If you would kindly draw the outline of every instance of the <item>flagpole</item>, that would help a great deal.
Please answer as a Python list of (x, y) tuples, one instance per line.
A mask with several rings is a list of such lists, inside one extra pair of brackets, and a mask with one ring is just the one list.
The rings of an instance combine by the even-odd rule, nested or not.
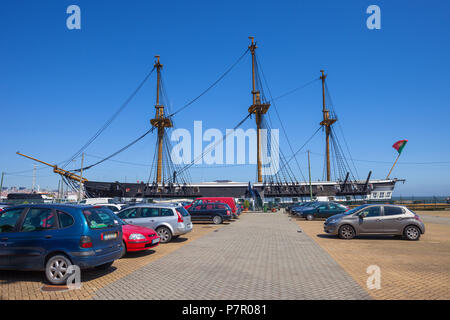
[(393, 165), (390, 170), (388, 176), (387, 174), (386, 180), (390, 178), (389, 177), (398, 160), (401, 154), (402, 153), (399, 153)]

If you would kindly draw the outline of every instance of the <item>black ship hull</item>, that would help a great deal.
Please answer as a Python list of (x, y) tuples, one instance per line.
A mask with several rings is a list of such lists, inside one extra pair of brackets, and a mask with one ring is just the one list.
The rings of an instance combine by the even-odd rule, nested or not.
[(391, 179), (387, 180), (381, 180), (359, 181), (345, 184), (339, 181), (333, 182), (313, 182), (310, 187), (309, 183), (283, 184), (255, 184), (235, 182), (209, 182), (185, 185), (162, 185), (138, 183), (104, 182), (89, 181), (85, 182), (84, 187), (87, 196), (92, 197), (148, 198), (188, 198), (221, 196), (239, 198), (251, 198), (255, 192), (262, 198), (309, 198), (311, 194), (316, 198), (326, 198), (330, 200), (339, 199), (347, 200), (360, 199), (390, 199), (396, 183), (398, 179)]

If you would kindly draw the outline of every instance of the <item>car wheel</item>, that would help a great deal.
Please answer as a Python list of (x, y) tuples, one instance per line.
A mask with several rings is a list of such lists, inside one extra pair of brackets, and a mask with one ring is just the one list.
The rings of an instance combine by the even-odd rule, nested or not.
[(344, 225), (339, 228), (339, 237), (342, 239), (352, 239), (355, 237), (356, 233), (353, 227), (349, 225)]
[(118, 258), (120, 259), (124, 257), (126, 255), (127, 251), (126, 245), (125, 241), (122, 241), (122, 245), (123, 249), (121, 256)]
[(56, 255), (49, 258), (46, 264), (45, 271), (46, 278), (50, 283), (54, 285), (58, 285), (65, 284), (68, 278), (72, 274), (68, 272), (68, 268), (72, 265), (71, 261), (64, 255)]
[(110, 262), (94, 267), (96, 268), (94, 269), (101, 270), (105, 270), (112, 266), (112, 265), (114, 261)]
[(223, 221), (222, 217), (218, 216), (214, 216), (213, 219), (213, 223), (217, 225), (217, 224), (221, 224)]
[(312, 214), (308, 214), (306, 217), (306, 220), (311, 221), (315, 218), (314, 217)]
[(157, 232), (161, 242), (164, 243), (170, 242), (172, 238), (172, 234), (170, 230), (166, 227), (160, 227), (156, 230)]
[(411, 225), (409, 226), (407, 226), (404, 231), (404, 235), (407, 240), (416, 241), (414, 240), (419, 240), (421, 233), (418, 227)]

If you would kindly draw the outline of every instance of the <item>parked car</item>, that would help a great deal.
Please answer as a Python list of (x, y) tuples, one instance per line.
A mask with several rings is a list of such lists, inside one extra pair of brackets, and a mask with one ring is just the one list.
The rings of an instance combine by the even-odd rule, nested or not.
[(287, 207), (286, 211), (290, 213), (295, 215), (304, 208), (304, 207), (309, 206), (317, 202), (315, 201), (308, 201), (306, 202), (301, 202), (291, 206)]
[(131, 224), (150, 228), (156, 231), (162, 243), (166, 243), (182, 235), (192, 231), (192, 225), (191, 218), (187, 210), (180, 206), (178, 207), (168, 204), (138, 204), (126, 208), (118, 213), (118, 217), (126, 222)]
[(96, 206), (99, 206), (110, 209), (112, 212), (117, 213), (122, 209), (122, 206), (114, 204), (96, 204)]
[(342, 214), (335, 215), (327, 219), (324, 224), (324, 232), (337, 235), (343, 239), (351, 239), (360, 234), (381, 234), (400, 235), (409, 240), (419, 240), (420, 236), (425, 233), (425, 225), (417, 214), (403, 206), (391, 205), (373, 205), (365, 204)]
[(127, 252), (131, 252), (144, 251), (156, 247), (160, 243), (160, 239), (157, 233), (153, 229), (145, 227), (130, 224), (125, 221), (118, 218), (122, 226), (122, 231), (123, 235), (122, 240), (124, 249), (123, 254), (124, 256)]
[(94, 268), (107, 268), (122, 255), (122, 228), (119, 222), (110, 210), (89, 206), (50, 204), (35, 204), (33, 205), (22, 205), (6, 209), (0, 213), (0, 269), (13, 270), (43, 270), (48, 281), (53, 284), (64, 284), (70, 275), (68, 267), (75, 264), (81, 269)]
[(212, 203), (217, 202), (226, 204), (231, 208), (233, 217), (237, 217), (240, 213), (240, 212), (233, 197), (203, 197), (201, 198), (197, 198), (190, 204), (184, 207), (188, 210), (193, 206), (195, 206), (202, 205), (208, 203)]
[(84, 204), (98, 206), (105, 206), (110, 208), (113, 212), (117, 212), (123, 209), (128, 205), (124, 203), (119, 203), (116, 199), (112, 198), (87, 198), (85, 199), (80, 201), (80, 204)]
[(10, 207), (10, 204), (6, 203), (0, 203), (0, 212), (4, 210), (9, 207)]
[(226, 220), (232, 220), (232, 213), (231, 209), (226, 203), (216, 203), (210, 203), (200, 204), (189, 208), (189, 213), (193, 221), (211, 221), (215, 224), (222, 224)]
[(349, 208), (345, 206), (334, 202), (316, 202), (307, 206), (303, 206), (297, 211), (297, 215), (308, 220), (313, 220), (317, 218), (327, 218), (334, 215), (346, 212)]

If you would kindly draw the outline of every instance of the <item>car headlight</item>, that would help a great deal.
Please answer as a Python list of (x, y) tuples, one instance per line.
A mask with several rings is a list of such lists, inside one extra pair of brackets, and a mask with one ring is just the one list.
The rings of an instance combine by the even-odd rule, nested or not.
[(129, 240), (145, 240), (145, 236), (141, 234), (137, 233), (133, 233), (135, 234), (131, 234), (129, 237)]
[(327, 221), (329, 223), (327, 224), (332, 224), (336, 223), (339, 219), (331, 219)]

